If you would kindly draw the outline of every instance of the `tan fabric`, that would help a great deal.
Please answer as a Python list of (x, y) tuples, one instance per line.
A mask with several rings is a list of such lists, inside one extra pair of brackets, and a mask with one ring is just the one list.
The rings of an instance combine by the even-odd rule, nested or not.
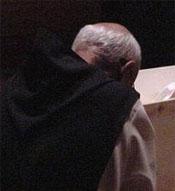
[(156, 178), (155, 171), (155, 159), (154, 136), (154, 131), (151, 123), (139, 99), (134, 106), (132, 110), (129, 118), (127, 122), (125, 123), (122, 135), (119, 140), (116, 144), (115, 148), (102, 177), (99, 186), (98, 191), (155, 191)]

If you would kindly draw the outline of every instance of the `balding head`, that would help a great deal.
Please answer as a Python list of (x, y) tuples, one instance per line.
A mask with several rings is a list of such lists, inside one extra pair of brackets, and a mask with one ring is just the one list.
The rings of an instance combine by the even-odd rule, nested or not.
[(132, 79), (130, 84), (134, 82), (141, 62), (141, 51), (140, 47), (138, 43), (132, 34), (123, 26), (119, 24), (111, 23), (99, 23), (92, 25), (87, 25), (80, 30), (75, 39), (72, 48), (79, 55), (90, 64), (94, 64), (99, 65), (110, 75), (115, 76), (117, 80), (121, 80), (120, 78), (120, 74), (117, 74), (127, 62), (132, 61), (132, 67), (136, 67), (132, 71)]
[(102, 23), (93, 24), (94, 27), (103, 27), (107, 29), (107, 30), (111, 30), (123, 33), (130, 33), (127, 28), (120, 24), (116, 23), (104, 23), (106, 22)]

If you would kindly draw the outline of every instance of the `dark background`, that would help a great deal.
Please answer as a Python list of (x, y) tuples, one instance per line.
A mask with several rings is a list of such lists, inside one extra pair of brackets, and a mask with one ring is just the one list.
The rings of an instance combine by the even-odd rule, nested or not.
[(123, 2), (125, 1), (115, 2), (110, 2), (106, 1), (103, 5), (104, 19), (110, 21), (118, 22), (124, 25), (134, 34), (136, 38), (139, 42), (142, 48), (143, 55), (142, 68), (146, 68), (155, 67), (166, 65), (171, 65), (175, 64), (175, 1), (169, 1), (163, 0), (165, 1), (131, 1)]
[(134, 1), (113, 1), (73, 0), (18, 0), (1, 0), (1, 64), (2, 78), (6, 78), (13, 74), (16, 68), (22, 61), (21, 56), (24, 50), (25, 44), (28, 38), (32, 38), (35, 33), (36, 29), (40, 26), (48, 28), (50, 31), (59, 32), (66, 41), (67, 43), (71, 44), (75, 36), (81, 27), (82, 27), (86, 24), (100, 22), (117, 22), (126, 26), (135, 36), (139, 42), (142, 48), (143, 61), (142, 62), (142, 68), (147, 68), (171, 65), (175, 65), (175, 26), (174, 22), (175, 18), (175, 1), (140, 1), (142, 0)]

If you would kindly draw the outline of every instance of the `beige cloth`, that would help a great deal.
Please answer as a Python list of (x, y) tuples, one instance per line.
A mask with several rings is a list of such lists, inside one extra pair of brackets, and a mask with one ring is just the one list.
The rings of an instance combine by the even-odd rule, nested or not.
[(112, 156), (109, 161), (104, 173), (101, 179), (99, 184), (98, 191), (155, 191), (156, 180), (155, 169), (155, 160), (154, 135), (154, 131), (151, 123), (139, 99), (133, 107), (128, 120), (125, 124), (122, 134), (119, 141), (117, 142), (113, 152)]

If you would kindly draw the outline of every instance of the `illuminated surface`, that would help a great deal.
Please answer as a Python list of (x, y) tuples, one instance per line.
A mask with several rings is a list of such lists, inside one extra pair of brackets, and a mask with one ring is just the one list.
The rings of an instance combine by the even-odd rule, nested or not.
[(167, 101), (157, 101), (156, 98), (159, 93), (160, 93), (165, 86), (175, 81), (175, 65), (170, 67), (166, 67), (150, 69), (140, 71), (138, 78), (135, 85), (137, 90), (142, 94), (141, 100), (144, 105), (147, 112), (152, 122), (155, 129), (156, 135), (156, 144), (157, 166), (157, 191), (174, 191), (175, 185), (175, 97)]

